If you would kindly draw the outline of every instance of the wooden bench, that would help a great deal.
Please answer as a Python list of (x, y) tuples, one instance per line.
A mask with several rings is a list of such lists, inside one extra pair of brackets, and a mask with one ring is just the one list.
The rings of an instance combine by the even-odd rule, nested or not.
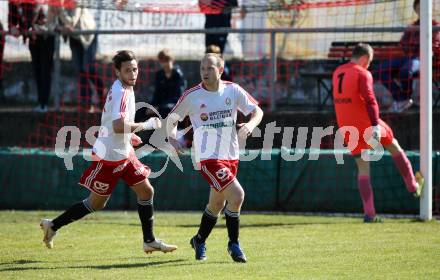
[[(327, 57), (328, 58), (324, 66), (326, 70), (318, 72), (301, 72), (301, 76), (307, 78), (311, 78), (315, 80), (317, 84), (317, 109), (321, 111), (329, 99), (332, 99), (332, 74), (336, 67), (346, 62), (351, 59), (353, 47), (359, 42), (349, 41), (340, 42), (336, 41), (331, 44)], [(399, 42), (379, 41), (375, 41), (371, 42), (365, 42), (372, 46), (375, 51), (375, 57), (381, 59), (386, 59), (404, 56), (403, 52), (400, 47)]]
[[(383, 60), (387, 59), (394, 58), (404, 57), (405, 55), (399, 43), (394, 41), (373, 41), (371, 42), (367, 42), (374, 50), (374, 60)], [(360, 42), (332, 42), (328, 55), (328, 59), (337, 59), (341, 62), (345, 62), (351, 59), (352, 53), (352, 49)]]

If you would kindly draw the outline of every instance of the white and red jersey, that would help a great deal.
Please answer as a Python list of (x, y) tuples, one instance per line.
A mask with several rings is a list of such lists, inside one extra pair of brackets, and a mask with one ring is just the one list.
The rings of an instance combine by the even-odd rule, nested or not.
[(239, 159), (239, 148), (236, 128), (237, 110), (240, 110), (244, 115), (248, 115), (257, 107), (258, 103), (253, 97), (237, 84), (220, 80), (219, 90), (215, 92), (207, 91), (201, 84), (186, 91), (173, 109), (170, 114), (176, 113), (179, 121), (181, 121), (187, 116), (189, 116), (194, 132), (193, 146), (195, 150), (196, 160), (198, 162), (209, 159), (234, 160)]
[(134, 92), (132, 87), (125, 87), (120, 80), (116, 80), (113, 84), (107, 95), (101, 118), (101, 125), (98, 137), (93, 147), (93, 152), (96, 157), (105, 162), (117, 164), (126, 160), (133, 151), (134, 151), (130, 141), (133, 133), (115, 133), (113, 129), (113, 121), (122, 118), (129, 122), (134, 122), (135, 114), (135, 99)]

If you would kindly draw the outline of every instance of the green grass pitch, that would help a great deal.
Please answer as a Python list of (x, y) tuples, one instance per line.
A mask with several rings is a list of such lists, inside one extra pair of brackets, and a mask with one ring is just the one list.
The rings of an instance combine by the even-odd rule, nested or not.
[(227, 236), (224, 219), (220, 219), (207, 242), (207, 262), (196, 262), (188, 241), (197, 230), (201, 213), (156, 212), (155, 231), (157, 237), (178, 245), (179, 249), (172, 254), (155, 253), (151, 255), (144, 254), (141, 248), (141, 230), (136, 212), (115, 212), (105, 211), (90, 215), (85, 219), (61, 229), (55, 240), (55, 247), (51, 250), (46, 249), (42, 241), (42, 232), (39, 228), (39, 220), (44, 217), (52, 217), (61, 212), (19, 211), (0, 211), (0, 279), (204, 279), (401, 279), (440, 279), (440, 225), (437, 221), (424, 223), (403, 219), (386, 219), (383, 224), (363, 224), (359, 218), (252, 214), (243, 214), (241, 218), (241, 244), (248, 257), (248, 264), (233, 263), (226, 251)]

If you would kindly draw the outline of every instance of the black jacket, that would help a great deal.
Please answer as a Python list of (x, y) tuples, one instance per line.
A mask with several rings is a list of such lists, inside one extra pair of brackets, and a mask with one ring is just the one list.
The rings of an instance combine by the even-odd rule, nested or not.
[(162, 107), (167, 106), (167, 104), (176, 104), (178, 100), (183, 93), (186, 88), (187, 83), (183, 74), (180, 68), (175, 66), (172, 70), (171, 78), (167, 78), (163, 69), (156, 72), (155, 83), (155, 88), (152, 103), (153, 106)]

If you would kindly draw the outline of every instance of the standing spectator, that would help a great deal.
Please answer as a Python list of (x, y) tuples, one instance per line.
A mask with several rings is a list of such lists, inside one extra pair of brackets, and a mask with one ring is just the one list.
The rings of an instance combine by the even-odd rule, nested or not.
[[(418, 74), (420, 68), (419, 51), (420, 35), (418, 30), (406, 30), (401, 37), (400, 44), (406, 56), (402, 58), (398, 58), (386, 60), (380, 65), (378, 70), (381, 83), (392, 93), (393, 102), (391, 110), (395, 112), (400, 112), (406, 110), (413, 104), (413, 100), (411, 99), (412, 91), (412, 83), (414, 75)], [(433, 52), (438, 54), (440, 47), (440, 31), (433, 31), (432, 38)], [(409, 27), (418, 27), (420, 23), (420, 0), (415, 0), (413, 3), (414, 10), (418, 17), (418, 19)], [(432, 22), (432, 26), (438, 26), (440, 23), (434, 20)], [(393, 74), (397, 74), (395, 78)]]
[[(80, 98), (81, 105), (87, 110), (93, 111), (91, 99), (92, 93), (89, 81), (93, 84), (96, 91), (100, 99), (100, 108), (102, 107), (104, 92), (104, 85), (96, 69), (96, 64), (95, 60), (97, 51), (98, 38), (96, 34), (71, 35), (69, 38), (69, 42), (72, 53), (72, 58), (76, 72), (79, 76)], [(60, 18), (67, 31), (74, 31), (91, 30), (96, 29), (96, 23), (94, 17), (88, 9), (76, 6), (77, 8), (60, 10)]]
[(39, 105), (33, 110), (37, 112), (46, 112), (51, 90), (52, 71), (54, 50), (55, 39), (53, 35), (37, 35), (35, 34), (29, 35), (25, 32), (34, 31), (47, 31), (47, 13), (48, 9), (47, 5), (40, 5), (28, 3), (21, 3), (9, 2), (8, 25), (10, 33), (17, 38), (21, 34), (25, 43), (28, 42), (35, 77), (37, 86), (38, 98)]
[(3, 92), (3, 57), (5, 41), (5, 35), (2, 23), (0, 20), (0, 102), (4, 102), (5, 98)]
[(161, 66), (160, 70), (156, 72), (154, 94), (152, 102), (152, 105), (156, 107), (160, 113), (161, 117), (165, 118), (180, 98), (187, 86), (187, 82), (182, 71), (178, 66), (174, 64), (174, 59), (169, 49), (164, 49), (158, 53), (158, 60)]
[[(232, 9), (238, 7), (237, 0), (199, 0), (199, 5), (200, 9), (205, 15), (205, 29), (216, 28), (231, 28), (231, 15)], [(228, 33), (214, 34), (210, 33), (206, 33), (205, 40), (205, 49), (210, 45), (216, 45), (220, 47), (221, 54), (223, 54), (225, 46), (227, 39)]]

